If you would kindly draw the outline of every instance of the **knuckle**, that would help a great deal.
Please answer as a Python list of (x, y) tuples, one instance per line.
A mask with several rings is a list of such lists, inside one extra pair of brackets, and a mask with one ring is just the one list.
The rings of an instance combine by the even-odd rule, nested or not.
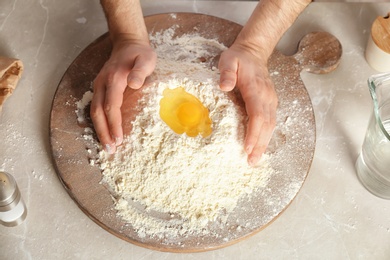
[(116, 104), (109, 103), (105, 103), (103, 109), (104, 113), (107, 115), (115, 113), (120, 111), (120, 106), (114, 105)]
[(112, 105), (108, 103), (107, 102), (104, 106), (104, 111), (107, 115), (108, 114), (112, 111), (113, 111), (113, 107), (114, 109), (113, 105)]
[(220, 69), (220, 73), (224, 76), (232, 76), (236, 75), (236, 71), (232, 68), (231, 68), (225, 67), (227, 68), (222, 68)]
[(256, 109), (254, 109), (247, 112), (251, 112), (247, 114), (249, 115), (248, 116), (253, 120), (258, 121), (264, 121), (264, 112), (261, 106), (257, 106)]
[(92, 120), (93, 121), (94, 121), (99, 118), (102, 114), (102, 111), (94, 106), (91, 106), (90, 111), (90, 116)]
[(276, 124), (276, 120), (273, 116), (270, 120), (269, 124), (270, 128), (273, 128), (271, 129), (275, 128)]
[(108, 74), (107, 72), (106, 83), (106, 89), (112, 89), (114, 84), (113, 83), (115, 79), (115, 74), (113, 72), (109, 72)]
[(149, 52), (148, 51), (149, 59), (157, 59), (157, 53), (153, 50)]

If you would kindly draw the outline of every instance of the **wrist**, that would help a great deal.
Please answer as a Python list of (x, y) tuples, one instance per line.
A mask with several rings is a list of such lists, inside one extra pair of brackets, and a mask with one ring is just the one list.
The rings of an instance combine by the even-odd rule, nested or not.
[(147, 37), (140, 37), (139, 35), (135, 35), (130, 33), (125, 33), (111, 34), (110, 32), (110, 38), (112, 42), (114, 48), (120, 47), (124, 45), (145, 45), (150, 46), (149, 38)]
[(274, 49), (274, 45), (270, 45), (268, 41), (266, 40), (261, 40), (259, 39), (255, 40), (248, 38), (250, 37), (245, 37), (245, 35), (242, 31), (238, 36), (233, 44), (236, 47), (251, 53), (253, 55), (262, 60), (267, 61), (269, 57), (270, 57)]
[(257, 42), (253, 42), (249, 41), (244, 38), (240, 38), (238, 36), (233, 45), (229, 48), (237, 50), (238, 52), (247, 53), (252, 56), (258, 61), (262, 63), (263, 64), (267, 64), (268, 60), (272, 53), (273, 49), (269, 48), (269, 46), (257, 44)]
[(129, 41), (145, 42), (149, 43), (148, 36), (147, 28), (146, 28), (140, 2), (139, 0), (118, 0), (114, 1), (110, 0), (100, 0), (103, 7), (107, 20), (108, 27), (110, 34), (111, 41), (115, 44), (118, 42)]
[(253, 50), (268, 59), (280, 39), (285, 32), (292, 24), (303, 10), (312, 1), (308, 0), (296, 0), (292, 1), (278, 0), (261, 0), (258, 4), (247, 22), (237, 37), (235, 43), (245, 46), (248, 48)]

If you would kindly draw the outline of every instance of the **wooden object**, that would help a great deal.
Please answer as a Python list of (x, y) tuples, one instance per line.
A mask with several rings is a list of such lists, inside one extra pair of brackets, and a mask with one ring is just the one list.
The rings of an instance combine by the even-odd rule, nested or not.
[(375, 44), (382, 50), (388, 53), (390, 53), (390, 17), (389, 19), (390, 13), (385, 17), (378, 17), (374, 22), (371, 29), (371, 35)]
[[(132, 227), (130, 223), (126, 223), (116, 214), (109, 190), (100, 183), (102, 176), (98, 167), (89, 164), (91, 153), (96, 153), (95, 142), (83, 138), (87, 127), (93, 127), (90, 121), (81, 125), (77, 123), (76, 108), (75, 102), (82, 99), (84, 93), (91, 89), (91, 83), (110, 54), (111, 46), (107, 33), (92, 43), (78, 56), (65, 73), (59, 85), (53, 101), (50, 126), (50, 135), (52, 152), (58, 175), (68, 193), (84, 213), (104, 229), (120, 238), (140, 246), (163, 251), (180, 252), (190, 252), (210, 250), (230, 245), (258, 232), (269, 224), (286, 209), (301, 188), (310, 168), (315, 148), (315, 123), (313, 110), (309, 96), (300, 77), (302, 70), (320, 74), (329, 72), (336, 68), (341, 56), (341, 46), (336, 38), (326, 32), (316, 32), (308, 35), (302, 39), (295, 55), (287, 57), (275, 50), (269, 62), (269, 68), (279, 99), (279, 106), (277, 114), (277, 125), (268, 152), (273, 154), (272, 166), (278, 173), (271, 176), (267, 187), (258, 191), (251, 200), (243, 199), (228, 219), (228, 225), (213, 227), (218, 236), (185, 236), (174, 239), (147, 236), (142, 238)], [(230, 21), (202, 14), (179, 13), (156, 15), (144, 18), (150, 35), (176, 25), (175, 34), (179, 36), (185, 33), (197, 33), (206, 38), (216, 39), (227, 46), (231, 45), (242, 27)], [(135, 101), (143, 92), (137, 91), (128, 91), (125, 96), (122, 111), (128, 114)], [(123, 123), (128, 125), (131, 120), (127, 119)]]
[(390, 13), (385, 17), (378, 17), (373, 23), (371, 28), (371, 32), (366, 49), (365, 55), (366, 59), (370, 66), (376, 70), (381, 72), (385, 72), (390, 71), (390, 21)]
[(3, 104), (9, 96), (11, 96), (22, 74), (23, 70), (23, 64), (20, 60), (6, 57), (0, 57), (0, 112), (1, 112)]

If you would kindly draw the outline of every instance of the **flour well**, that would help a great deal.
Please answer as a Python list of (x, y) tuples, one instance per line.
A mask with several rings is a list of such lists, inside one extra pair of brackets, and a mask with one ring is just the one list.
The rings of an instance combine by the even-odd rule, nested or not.
[[(118, 216), (131, 225), (140, 237), (173, 238), (188, 235), (203, 235), (210, 234), (211, 226), (224, 224), (242, 199), (248, 199), (259, 189), (265, 187), (274, 170), (270, 166), (271, 156), (265, 154), (257, 167), (248, 167), (247, 156), (243, 149), (243, 144), (245, 135), (246, 113), (235, 94), (222, 92), (218, 87), (219, 75), (217, 70), (213, 69), (212, 57), (224, 50), (226, 47), (214, 40), (206, 39), (197, 35), (185, 35), (174, 38), (175, 30), (173, 28), (151, 36), (151, 42), (158, 56), (157, 68), (151, 78), (153, 82), (150, 86), (144, 88), (142, 97), (136, 105), (143, 108), (132, 123), (132, 132), (126, 137), (114, 156), (108, 156), (104, 151), (100, 152), (98, 161), (103, 173), (103, 183), (111, 190)], [(197, 97), (208, 110), (212, 123), (213, 133), (207, 139), (200, 136), (194, 138), (176, 134), (159, 118), (159, 103), (164, 89), (182, 87), (188, 92)]]

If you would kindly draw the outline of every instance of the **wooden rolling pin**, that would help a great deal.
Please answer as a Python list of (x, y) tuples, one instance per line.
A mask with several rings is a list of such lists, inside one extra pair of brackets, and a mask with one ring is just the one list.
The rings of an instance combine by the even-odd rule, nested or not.
[(371, 30), (371, 34), (369, 38), (366, 50), (365, 56), (367, 61), (371, 67), (378, 71), (382, 72), (386, 72), (390, 71), (390, 11), (386, 17), (378, 17), (373, 23)]

